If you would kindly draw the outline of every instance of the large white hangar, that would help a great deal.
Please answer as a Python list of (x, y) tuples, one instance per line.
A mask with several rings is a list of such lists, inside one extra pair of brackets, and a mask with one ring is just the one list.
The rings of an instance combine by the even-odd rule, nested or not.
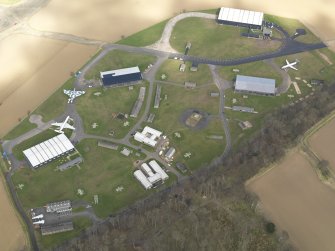
[(32, 168), (36, 168), (49, 162), (65, 154), (74, 150), (75, 149), (73, 145), (69, 139), (63, 134), (60, 134), (56, 136), (39, 144), (32, 147), (23, 151), (24, 156), (28, 161)]
[(238, 26), (246, 27), (256, 29), (261, 29), (263, 21), (264, 13), (262, 12), (253, 11), (238, 9), (221, 7), (218, 17), (218, 23), (223, 24)]
[(103, 85), (105, 86), (109, 86), (131, 82), (138, 81), (142, 79), (142, 75), (140, 70), (138, 66), (134, 67), (126, 68), (116, 70), (101, 72), (100, 73), (101, 80)]
[(275, 95), (276, 90), (275, 83), (275, 79), (263, 78), (249, 76), (237, 75), (235, 85), (235, 91), (238, 92), (252, 93), (256, 94), (265, 95)]

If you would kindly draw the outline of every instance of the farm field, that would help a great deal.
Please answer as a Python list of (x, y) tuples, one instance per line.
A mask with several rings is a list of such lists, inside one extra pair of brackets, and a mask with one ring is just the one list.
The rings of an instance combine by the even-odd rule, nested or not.
[(335, 135), (334, 131), (335, 127), (335, 119), (333, 119), (325, 125), (312, 135), (309, 139), (309, 143), (312, 149), (319, 157), (320, 158), (328, 161), (333, 172), (335, 172), (335, 158), (334, 154), (335, 142)]
[[(27, 241), (27, 237), (23, 231), (22, 223), (20, 222), (16, 212), (8, 196), (5, 186), (6, 184), (2, 174), (0, 174), (0, 202), (1, 200), (0, 207), (0, 220), (2, 228), (0, 230), (0, 236), (1, 250), (6, 251), (21, 250), (25, 248), (29, 245)], [(0, 166), (2, 163), (0, 160)], [(6, 243), (6, 245), (3, 244)]]
[(319, 250), (333, 250), (335, 244), (335, 240), (332, 234), (335, 229), (335, 218), (332, 216), (335, 209), (335, 191), (321, 182), (313, 169), (303, 155), (297, 151), (291, 151), (282, 162), (263, 174), (250, 180), (246, 185), (249, 190), (257, 194), (260, 200), (260, 210), (277, 225), (278, 229), (287, 231), (290, 241), (300, 250), (310, 251)]
[(59, 85), (65, 82), (70, 77), (70, 73), (79, 69), (90, 57), (96, 51), (96, 47), (81, 45), (35, 37), (22, 35), (13, 35), (2, 40), (0, 44), (0, 64), (3, 73), (0, 79), (0, 118), (7, 118), (1, 120), (0, 137), (4, 135), (19, 122), (19, 118), (21, 119), (27, 116), (28, 111), (31, 112), (56, 90), (58, 89)]
[(194, 17), (187, 18), (180, 21), (176, 24), (171, 35), (170, 42), (171, 46), (179, 52), (183, 53), (185, 50), (185, 46), (188, 41), (192, 43), (192, 47), (189, 51), (190, 55), (219, 59), (229, 59), (240, 58), (277, 50), (281, 45), (281, 41), (269, 40), (249, 39), (240, 35), (242, 28), (226, 25), (220, 25), (214, 20), (205, 19)]

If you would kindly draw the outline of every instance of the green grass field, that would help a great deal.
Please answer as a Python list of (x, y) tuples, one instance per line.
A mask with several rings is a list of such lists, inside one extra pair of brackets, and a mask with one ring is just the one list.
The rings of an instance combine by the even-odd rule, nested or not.
[(178, 51), (183, 53), (185, 50), (185, 44), (189, 41), (193, 44), (189, 52), (190, 55), (200, 56), (212, 58), (227, 59), (245, 57), (275, 50), (279, 48), (281, 43), (278, 41), (251, 39), (239, 36), (242, 28), (231, 26), (218, 24), (213, 20), (209, 20), (195, 17), (184, 19), (177, 23), (172, 33), (170, 40), (171, 46)]
[(110, 52), (92, 68), (86, 73), (85, 78), (88, 79), (100, 79), (100, 71), (106, 71), (130, 67), (139, 66), (140, 70), (144, 71), (150, 63), (154, 63), (156, 57), (143, 54), (136, 53), (132, 53), (118, 50), (114, 50)]
[(65, 241), (76, 237), (80, 234), (83, 230), (92, 225), (92, 223), (90, 219), (83, 217), (79, 217), (73, 219), (74, 230), (68, 232), (60, 233), (55, 234), (46, 236), (41, 236), (40, 232), (38, 230), (37, 239), (38, 241), (43, 250), (49, 249), (58, 245), (59, 245)]
[[(180, 121), (180, 117), (184, 111), (190, 108), (196, 108), (215, 116), (218, 115), (219, 105), (219, 98), (214, 98), (209, 96), (209, 92), (216, 88), (213, 84), (206, 87), (189, 90), (177, 86), (164, 84), (162, 88), (160, 108), (156, 109), (152, 108), (151, 112), (155, 114), (155, 118), (152, 124), (146, 124), (161, 131), (168, 136), (171, 142), (170, 144), (175, 147), (177, 151), (175, 157), (176, 162), (180, 161), (187, 164), (190, 169), (196, 169), (210, 162), (215, 157), (222, 153), (225, 145), (225, 140), (210, 140), (206, 136), (215, 135), (225, 136), (221, 122), (216, 116), (211, 120), (207, 127), (201, 130), (197, 131), (189, 129)], [(193, 157), (185, 159), (184, 154), (191, 151)], [(181, 138), (176, 138), (174, 134), (175, 132), (179, 132), (181, 134)], [(167, 95), (167, 100), (164, 99), (165, 95)]]
[[(267, 78), (271, 78), (276, 80), (276, 86), (280, 85), (282, 81), (280, 74), (277, 72), (269, 65), (263, 61), (258, 61), (256, 62), (250, 63), (234, 66), (228, 66), (222, 67), (219, 69), (219, 73), (222, 78), (227, 80), (229, 81), (233, 81), (237, 78), (236, 77), (237, 74), (242, 75), (246, 75), (250, 76)], [(233, 73), (233, 69), (239, 69), (238, 73), (234, 72)]]
[(150, 27), (134, 34), (124, 38), (117, 42), (117, 44), (121, 44), (126, 45), (141, 47), (147, 46), (152, 44), (159, 40), (161, 36), (165, 26), (168, 21), (169, 20), (165, 20)]
[[(118, 119), (112, 117), (120, 113), (127, 114), (129, 115), (138, 97), (140, 87), (146, 86), (146, 99), (148, 95), (148, 84), (134, 85), (131, 91), (127, 86), (103, 89), (105, 88), (100, 88), (88, 89), (86, 94), (78, 100), (76, 104), (77, 110), (83, 120), (84, 128), (86, 133), (104, 136), (107, 136), (112, 129), (114, 132), (114, 138), (121, 138), (125, 136), (143, 113), (145, 105), (145, 100), (142, 106), (141, 111), (138, 118)], [(103, 93), (98, 97), (93, 94), (99, 92)], [(99, 125), (95, 128), (92, 128), (92, 124), (96, 123)], [(124, 122), (129, 121), (129, 126), (124, 126)]]
[(163, 80), (161, 77), (164, 73), (165, 74), (167, 78), (163, 79), (166, 81), (179, 83), (183, 84), (187, 81), (192, 82), (196, 82), (198, 86), (199, 85), (206, 84), (212, 84), (213, 82), (211, 74), (209, 69), (207, 65), (199, 65), (198, 70), (197, 72), (191, 72), (190, 70), (191, 64), (190, 62), (186, 62), (186, 67), (185, 72), (180, 72), (179, 69), (180, 65), (183, 61), (173, 60), (166, 60), (159, 69), (156, 74), (156, 79), (159, 80)]
[(37, 125), (29, 122), (29, 117), (27, 117), (24, 119), (15, 127), (7, 134), (5, 135), (4, 140), (9, 140), (14, 139), (31, 130), (37, 127)]
[[(78, 151), (82, 154), (84, 161), (80, 166), (81, 168), (74, 167), (63, 172), (55, 171), (56, 163), (52, 163), (37, 170), (32, 170), (27, 168), (21, 169), (13, 175), (13, 181), (15, 185), (24, 184), (23, 190), (16, 190), (24, 207), (27, 209), (44, 205), (49, 202), (70, 199), (70, 200), (81, 199), (93, 203), (93, 195), (97, 194), (99, 197), (99, 204), (93, 206), (96, 213), (99, 217), (106, 217), (110, 214), (116, 212), (122, 208), (128, 206), (137, 200), (146, 196), (156, 190), (146, 191), (133, 176), (134, 166), (134, 161), (144, 157), (137, 157), (134, 152), (128, 157), (123, 156), (120, 152), (113, 150), (102, 148), (97, 146), (97, 141), (92, 139), (87, 139), (79, 143), (77, 147)], [(175, 181), (176, 177), (171, 174), (169, 180), (161, 189)], [(85, 194), (82, 196), (77, 195), (77, 189), (84, 189)], [(121, 193), (114, 190), (119, 186), (123, 186), (124, 190)]]
[(313, 34), (309, 29), (298, 20), (294, 19), (284, 18), (276, 16), (265, 14), (263, 18), (267, 21), (273, 22), (277, 24), (286, 30), (291, 36), (295, 34), (296, 30), (296, 29), (301, 28), (306, 30), (306, 35), (300, 36), (295, 39), (298, 41), (308, 43), (316, 43), (321, 41), (318, 37)]

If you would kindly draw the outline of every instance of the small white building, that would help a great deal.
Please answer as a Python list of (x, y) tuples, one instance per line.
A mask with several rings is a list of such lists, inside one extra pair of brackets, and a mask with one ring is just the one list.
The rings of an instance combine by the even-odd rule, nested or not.
[(141, 170), (136, 170), (134, 173), (135, 178), (141, 183), (146, 190), (150, 189), (152, 188), (152, 184), (150, 183), (148, 179)]
[(146, 126), (143, 130), (142, 132), (136, 132), (135, 136), (134, 134), (134, 139), (139, 142), (142, 143), (146, 144), (152, 147), (155, 147), (158, 142), (158, 141), (162, 134), (163, 133), (159, 131), (150, 127)]
[(166, 173), (155, 160), (153, 160), (149, 162), (149, 164), (155, 172), (160, 174), (163, 181), (169, 178), (169, 177)]

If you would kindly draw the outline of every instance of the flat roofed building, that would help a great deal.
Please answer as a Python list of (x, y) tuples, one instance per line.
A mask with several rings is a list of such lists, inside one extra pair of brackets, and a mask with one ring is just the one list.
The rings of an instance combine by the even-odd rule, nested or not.
[(167, 174), (160, 166), (155, 160), (153, 160), (149, 162), (149, 164), (155, 172), (160, 174), (163, 181), (164, 180), (165, 180), (169, 178), (169, 176)]
[(112, 85), (125, 83), (142, 80), (142, 75), (140, 70), (138, 66), (135, 67), (127, 68), (126, 68), (115, 70), (110, 71), (100, 72), (100, 77), (102, 82), (104, 86), (110, 86)]
[(53, 160), (75, 149), (73, 145), (67, 137), (63, 134), (60, 134), (46, 141), (42, 142), (39, 144), (23, 151), (23, 153), (25, 157), (33, 168), (36, 168)]
[(221, 7), (218, 17), (218, 23), (245, 27), (257, 29), (261, 29), (263, 23), (264, 13), (262, 12), (253, 11), (238, 9)]
[(155, 147), (158, 142), (158, 140), (162, 134), (163, 133), (159, 131), (150, 127), (146, 126), (143, 130), (142, 132), (136, 132), (134, 136), (134, 139), (139, 142), (142, 143), (146, 144), (150, 146)]
[(49, 235), (62, 232), (70, 231), (74, 229), (73, 223), (71, 222), (65, 222), (63, 223), (51, 225), (45, 225), (41, 226), (41, 232), (42, 236)]
[(165, 158), (169, 160), (173, 160), (172, 159), (176, 151), (177, 150), (173, 147), (169, 148), (165, 155)]
[(235, 91), (240, 92), (252, 93), (256, 94), (267, 95), (275, 95), (276, 89), (275, 84), (275, 80), (273, 79), (265, 78), (253, 77), (249, 76), (237, 75), (235, 85)]
[(144, 174), (141, 170), (136, 170), (134, 173), (135, 178), (139, 181), (146, 190), (152, 188), (152, 185)]
[(61, 213), (62, 212), (70, 211), (72, 210), (71, 201), (69, 200), (65, 200), (67, 201), (61, 201), (52, 203), (48, 203), (46, 206), (46, 210), (48, 213), (53, 212)]

